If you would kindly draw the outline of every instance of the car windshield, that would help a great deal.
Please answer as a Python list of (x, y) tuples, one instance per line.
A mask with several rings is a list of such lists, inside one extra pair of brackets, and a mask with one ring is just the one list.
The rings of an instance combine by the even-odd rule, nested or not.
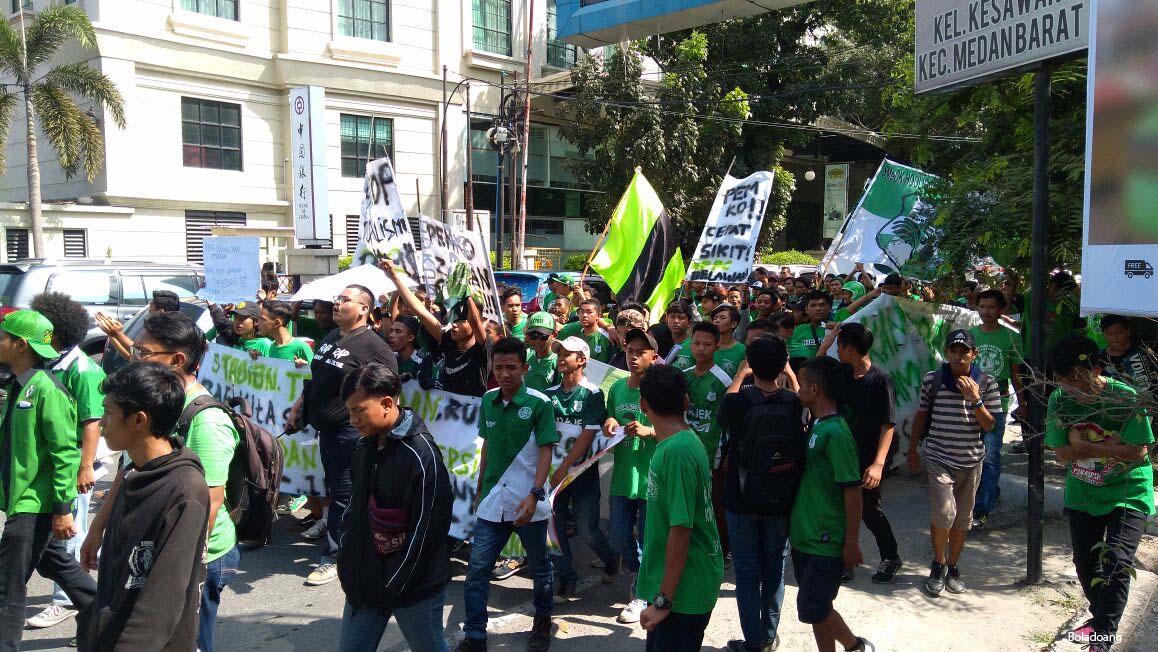
[(9, 267), (7, 268), (0, 268), (0, 305), (10, 306), (14, 292), (19, 284), (19, 279), (24, 273), (17, 268)]

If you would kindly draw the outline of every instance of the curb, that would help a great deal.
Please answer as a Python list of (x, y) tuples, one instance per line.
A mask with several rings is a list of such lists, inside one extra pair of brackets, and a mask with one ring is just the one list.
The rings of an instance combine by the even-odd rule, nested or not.
[[(1028, 505), (1028, 477), (1003, 473), (999, 479), (999, 486), (1001, 494), (1001, 502), (1007, 506), (1023, 508)], [(1044, 487), (1045, 493), (1045, 515), (1062, 517), (1064, 506), (1064, 487), (1047, 482)]]

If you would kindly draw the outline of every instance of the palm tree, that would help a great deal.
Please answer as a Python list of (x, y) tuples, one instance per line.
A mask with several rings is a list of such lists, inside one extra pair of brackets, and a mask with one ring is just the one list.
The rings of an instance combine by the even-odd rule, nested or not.
[(59, 49), (72, 41), (89, 50), (96, 48), (95, 30), (85, 13), (72, 4), (46, 8), (25, 28), (23, 20), (15, 27), (0, 19), (0, 77), (14, 82), (0, 84), (0, 173), (4, 170), (4, 145), (9, 125), (18, 104), (23, 101), (27, 131), (27, 172), (33, 256), (44, 256), (44, 233), (36, 129), (38, 119), (42, 131), (58, 154), (60, 165), (68, 178), (72, 178), (82, 169), (88, 181), (92, 181), (103, 166), (103, 135), (91, 113), (81, 110), (73, 96), (87, 99), (93, 105), (102, 104), (120, 128), (125, 126), (124, 103), (122, 96), (111, 80), (84, 62), (68, 63), (46, 67)]

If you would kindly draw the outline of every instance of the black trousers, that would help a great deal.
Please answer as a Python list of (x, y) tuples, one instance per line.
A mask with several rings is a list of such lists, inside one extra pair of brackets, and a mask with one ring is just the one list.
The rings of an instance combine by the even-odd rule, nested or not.
[[(1089, 603), (1092, 617), (1090, 624), (1100, 634), (1115, 634), (1127, 603), (1131, 578), (1130, 570), (1146, 523), (1146, 516), (1138, 511), (1119, 508), (1103, 516), (1094, 516), (1078, 510), (1065, 510), (1069, 523), (1075, 568), (1084, 593)], [(1098, 577), (1105, 581), (1094, 583)]]
[(711, 613), (692, 615), (682, 614), (671, 612), (656, 628), (646, 634), (645, 652), (697, 652), (701, 649), (706, 629), (710, 621)]
[(34, 571), (60, 585), (77, 610), (83, 610), (95, 599), (97, 588), (95, 580), (83, 570), (73, 556), (69, 554), (63, 542), (52, 536), (52, 514), (16, 514), (7, 516), (0, 540), (0, 652), (15, 652), (19, 649), (26, 618), (27, 584)]
[(883, 511), (881, 489), (879, 485), (874, 489), (862, 488), (862, 521), (875, 538), (882, 560), (900, 560), (897, 541), (887, 517)]

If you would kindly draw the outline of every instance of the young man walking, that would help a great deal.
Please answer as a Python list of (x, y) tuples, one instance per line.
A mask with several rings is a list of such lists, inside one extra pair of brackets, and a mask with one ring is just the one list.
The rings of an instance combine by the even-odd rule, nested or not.
[[(592, 446), (607, 417), (605, 397), (600, 388), (587, 380), (584, 375), (589, 351), (587, 344), (576, 336), (554, 343), (560, 382), (544, 391), (554, 407), (556, 421), (582, 427), (581, 431), (565, 458), (551, 476), (551, 487), (558, 487), (573, 467), (583, 463), (593, 453)], [(557, 524), (575, 522), (575, 532), (591, 549), (603, 564), (603, 583), (612, 582), (618, 572), (619, 558), (612, 550), (605, 534), (599, 526), (600, 492), (598, 465), (592, 465), (557, 494), (555, 501), (554, 519)], [(555, 558), (555, 568), (559, 585), (555, 602), (563, 604), (575, 594), (579, 577), (573, 566), (572, 538), (565, 529), (557, 529), (561, 554)]]
[(197, 649), (198, 617), (201, 586), (205, 578), (204, 554), (211, 499), (199, 457), (173, 436), (185, 402), (185, 387), (182, 378), (169, 367), (155, 362), (132, 362), (104, 381), (103, 435), (111, 449), (126, 451), (133, 466), (122, 472), (101, 542), (97, 599), (78, 617), (78, 646), (81, 651), (154, 649), (192, 652)]
[(745, 357), (745, 345), (737, 340), (734, 335), (740, 319), (740, 312), (736, 307), (728, 305), (720, 305), (711, 314), (711, 321), (718, 330), (720, 335), (718, 348), (714, 356), (715, 362), (730, 378), (735, 376)]
[(83, 610), (95, 597), (96, 585), (66, 548), (52, 540), (66, 541), (76, 535), (73, 511), (81, 453), (77, 441), (76, 405), (58, 379), (43, 369), (44, 363), (59, 356), (52, 346), (53, 332), (51, 323), (41, 314), (30, 310), (19, 310), (8, 314), (0, 324), (0, 363), (8, 365), (13, 376), (7, 387), (7, 399), (0, 427), (0, 509), (5, 515), (4, 529), (0, 537), (0, 651), (19, 650), (26, 616), (27, 584), (34, 570), (61, 585), (76, 609)]
[[(848, 411), (848, 422), (857, 447), (862, 490), (862, 521), (874, 536), (881, 558), (877, 570), (872, 577), (872, 583), (884, 584), (893, 583), (897, 572), (903, 565), (899, 553), (897, 540), (882, 507), (881, 486), (895, 431), (895, 394), (891, 378), (872, 363), (870, 352), (874, 339), (872, 331), (860, 323), (841, 323), (828, 335), (819, 352), (823, 357), (835, 340), (839, 360), (852, 371), (852, 382)], [(845, 572), (844, 581), (852, 581), (854, 572), (850, 569)]]
[(556, 320), (549, 312), (537, 312), (528, 319), (524, 337), (517, 339), (523, 339), (528, 347), (527, 359), (528, 369), (525, 380), (528, 387), (540, 391), (544, 391), (558, 382), (557, 362), (558, 357), (553, 348), (555, 341)]
[(500, 298), (505, 327), (509, 336), (522, 340), (526, 329), (528, 320), (522, 309), (523, 299), (521, 290), (517, 287), (511, 287), (503, 291)]
[(865, 651), (868, 645), (864, 639), (853, 634), (833, 604), (841, 585), (843, 571), (852, 569), (863, 561), (858, 539), (861, 516), (861, 483), (856, 446), (847, 424), (839, 412), (840, 399), (845, 393), (846, 372), (838, 361), (828, 357), (818, 357), (805, 362), (800, 373), (800, 401), (812, 414), (804, 475), (793, 506), (790, 533), (794, 573), (798, 581), (797, 612), (802, 623), (811, 624), (818, 652), (836, 652), (838, 643), (845, 652)]
[(672, 332), (673, 347), (667, 356), (665, 362), (681, 370), (691, 367), (694, 363), (690, 348), (691, 327), (695, 316), (692, 306), (686, 301), (678, 299), (669, 303), (664, 318), (664, 322)]
[(398, 374), (382, 364), (367, 364), (344, 376), (340, 392), (350, 414), (350, 421), (362, 437), (354, 451), (351, 467), (353, 490), (345, 521), (345, 537), (338, 561), (339, 577), (346, 600), (337, 650), (347, 652), (377, 649), (391, 617), (396, 621), (408, 648), (415, 652), (447, 652), (443, 623), (444, 594), (452, 574), (447, 542), (453, 498), (448, 472), (440, 451), (422, 418), (398, 403), (403, 384)]
[(977, 295), (977, 310), (983, 323), (970, 329), (978, 348), (977, 364), (984, 373), (996, 380), (1001, 394), (1000, 411), (993, 414), (994, 426), (982, 434), (985, 453), (982, 468), (982, 474), (973, 511), (973, 528), (984, 529), (988, 524), (989, 515), (996, 506), (999, 495), (999, 481), (1001, 473), (1001, 456), (1007, 415), (1010, 411), (1010, 385), (1015, 390), (1019, 405), (1025, 405), (1028, 397), (1022, 391), (1020, 363), (1021, 359), (1019, 337), (1015, 332), (1002, 324), (1000, 317), (1007, 304), (1005, 297), (999, 290), (987, 290)]
[(307, 341), (293, 337), (290, 330), (290, 325), (293, 320), (293, 307), (287, 302), (275, 300), (267, 300), (262, 304), (258, 324), (258, 332), (272, 342), (265, 356), (272, 358), (291, 361), (299, 367), (307, 366), (312, 361), (314, 353)]
[(648, 472), (647, 491), (648, 505), (643, 554), (636, 592), (640, 596), (648, 596), (649, 606), (640, 614), (640, 624), (647, 631), (646, 652), (694, 652), (700, 649), (723, 579), (722, 555), (711, 505), (711, 480), (707, 456), (699, 439), (691, 430), (683, 417), (689, 409), (683, 374), (668, 365), (654, 365), (643, 375), (640, 386), (640, 408), (655, 427), (656, 449)]
[[(771, 509), (762, 505), (754, 505), (744, 497), (740, 476), (745, 453), (754, 449), (758, 440), (770, 432), (787, 441), (804, 441), (803, 408), (796, 394), (778, 381), (787, 366), (788, 354), (784, 340), (774, 335), (752, 338), (747, 349), (747, 366), (751, 371), (754, 386), (741, 388), (734, 382), (736, 391), (725, 396), (718, 417), (726, 435), (722, 465), (725, 471), (723, 498), (736, 577), (736, 597), (743, 639), (728, 641), (730, 652), (762, 652), (779, 648), (778, 627), (780, 623), (784, 593), (784, 574), (789, 537), (790, 509)], [(750, 421), (746, 416), (758, 405), (762, 411)]]
[[(44, 315), (53, 326), (52, 347), (63, 354), (50, 364), (51, 372), (61, 383), (77, 404), (78, 442), (81, 452), (76, 484), (77, 492), (73, 510), (74, 525), (78, 535), (66, 541), (53, 540), (51, 546), (64, 546), (69, 554), (79, 561), (80, 547), (88, 532), (90, 500), (95, 483), (106, 475), (107, 471), (102, 465), (102, 459), (112, 454), (101, 438), (100, 418), (103, 414), (103, 395), (100, 389), (105, 377), (103, 370), (78, 347), (87, 335), (88, 314), (85, 308), (67, 295), (55, 292), (38, 295), (31, 302), (32, 309)], [(76, 615), (76, 611), (64, 590), (54, 583), (52, 604), (27, 621), (29, 628), (44, 628), (53, 626)]]
[(612, 343), (609, 332), (604, 328), (600, 318), (602, 306), (598, 300), (592, 299), (584, 299), (578, 305), (578, 321), (564, 325), (558, 333), (557, 338), (561, 340), (574, 336), (579, 337), (587, 343), (591, 352), (591, 358), (600, 362), (607, 363), (614, 353)]
[(527, 647), (529, 652), (544, 652), (551, 644), (551, 616), (554, 608), (551, 562), (547, 555), (547, 533), (550, 506), (546, 499), (546, 483), (554, 447), (559, 440), (552, 401), (541, 392), (526, 387), (523, 381), (527, 368), (525, 343), (513, 338), (504, 338), (494, 345), (492, 371), (498, 387), (483, 394), (479, 417), (479, 435), (483, 440), (478, 475), (476, 522), (464, 590), (465, 612), (464, 632), (466, 636), (457, 649), (461, 652), (486, 650), (487, 607), (493, 567), (511, 534), (516, 534), (523, 545), (534, 580), (534, 621)]
[(982, 434), (995, 426), (993, 414), (1001, 411), (1000, 393), (997, 383), (976, 365), (977, 349), (973, 334), (965, 329), (951, 332), (946, 343), (946, 362), (940, 369), (927, 373), (923, 380), (918, 410), (915, 415), (907, 452), (908, 466), (914, 472), (919, 469), (920, 457), (916, 448), (923, 438), (926, 443), (926, 466), (929, 479), (932, 519), (930, 528), (933, 554), (929, 577), (923, 586), (930, 596), (939, 596), (946, 588), (950, 593), (959, 594), (967, 590), (957, 565), (972, 521), (972, 514), (985, 451)]
[(820, 290), (812, 290), (805, 295), (804, 302), (807, 318), (807, 322), (797, 326), (794, 331), (793, 340), (802, 354), (809, 358), (816, 357), (818, 350), (826, 335), (825, 322), (831, 314), (832, 300), (828, 294)]
[[(632, 329), (625, 335), (624, 343), (630, 375), (615, 382), (608, 391), (607, 406), (608, 418), (603, 427), (605, 436), (613, 436), (616, 429), (623, 427), (627, 437), (612, 449), (613, 462), (609, 504), (609, 526), (612, 547), (622, 558), (629, 573), (639, 572), (641, 551), (639, 541), (645, 535), (647, 475), (656, 443), (654, 430), (646, 415), (640, 410), (640, 382), (644, 374), (656, 361), (658, 347), (653, 336), (643, 329)], [(634, 594), (616, 620), (621, 623), (639, 622), (639, 615), (646, 606), (643, 596)], [(638, 539), (635, 534), (637, 527), (640, 533)]]

